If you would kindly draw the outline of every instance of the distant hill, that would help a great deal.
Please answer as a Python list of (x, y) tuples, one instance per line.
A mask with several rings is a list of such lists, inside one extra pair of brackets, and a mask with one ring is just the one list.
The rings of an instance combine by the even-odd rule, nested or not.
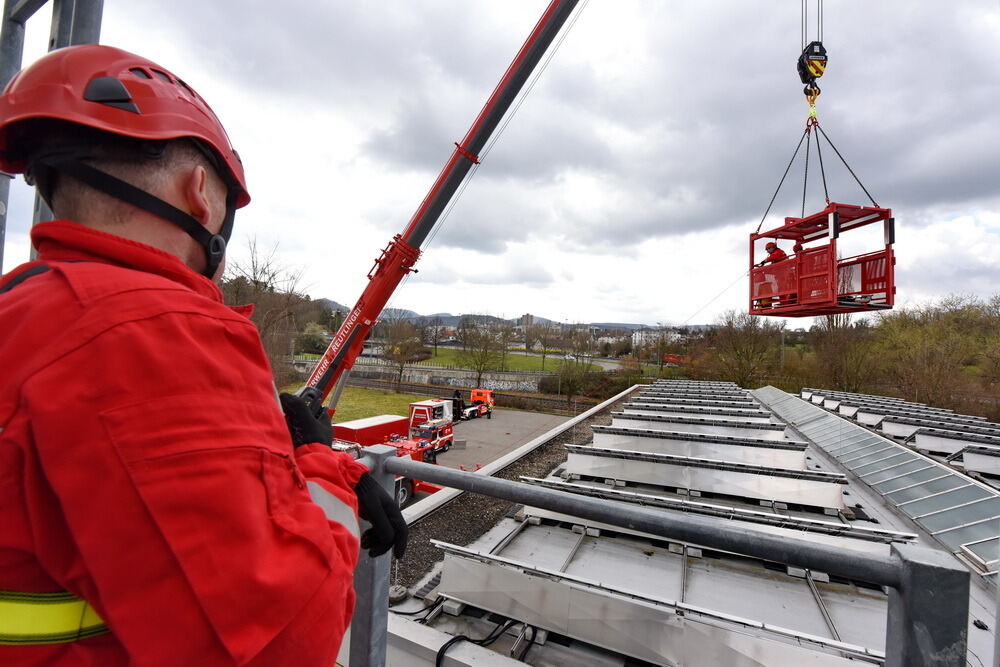
[(590, 326), (597, 327), (609, 330), (619, 329), (630, 330), (636, 330), (644, 328), (648, 328), (648, 325), (628, 323), (591, 323)]
[(394, 308), (385, 308), (381, 315), (381, 319), (392, 319), (396, 320), (400, 319), (413, 320), (421, 318), (422, 316), (415, 312), (410, 310)]
[(345, 312), (349, 312), (350, 308), (330, 299), (322, 298), (315, 300), (318, 302), (329, 308), (334, 311)]
[[(445, 313), (436, 313), (428, 315), (422, 315), (408, 309), (387, 308), (383, 313), (383, 318), (399, 318), (427, 323), (437, 320), (441, 326), (456, 328), (460, 325), (462, 318), (467, 316), (484, 323), (507, 323), (516, 325), (520, 323), (520, 317), (505, 319), (489, 315), (469, 315)], [(608, 330), (635, 330), (655, 327), (646, 324), (614, 322), (596, 322), (588, 325)], [(335, 311), (349, 312), (350, 308), (336, 301), (325, 298), (315, 300)], [(558, 325), (560, 322), (535, 315), (533, 320), (535, 324)], [(686, 325), (688, 329), (694, 330), (712, 327), (714, 325)], [(571, 325), (580, 324), (572, 321)]]

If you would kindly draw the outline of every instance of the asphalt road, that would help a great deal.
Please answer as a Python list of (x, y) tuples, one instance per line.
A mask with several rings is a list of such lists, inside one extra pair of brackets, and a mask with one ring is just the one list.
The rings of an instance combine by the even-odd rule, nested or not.
[(491, 420), (483, 417), (469, 421), (457, 423), (454, 428), (455, 440), (466, 440), (466, 449), (454, 448), (438, 457), (437, 464), (455, 468), (462, 466), (469, 470), (475, 470), (477, 465), (485, 465), (537, 437), (569, 419), (569, 417), (506, 409), (494, 409)]

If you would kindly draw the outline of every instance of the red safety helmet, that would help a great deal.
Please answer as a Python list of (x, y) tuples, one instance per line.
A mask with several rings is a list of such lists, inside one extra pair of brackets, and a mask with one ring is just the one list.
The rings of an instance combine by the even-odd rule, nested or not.
[(769, 241), (765, 246), (766, 249), (770, 251), (771, 250), (775, 249), (778, 247), (775, 241)]
[(221, 177), (239, 190), (236, 199), (237, 208), (245, 206), (250, 200), (242, 164), (223, 127), (207, 103), (189, 85), (156, 63), (123, 50), (105, 45), (88, 44), (58, 49), (48, 54), (14, 76), (0, 96), (0, 169), (9, 173), (22, 173), (25, 167), (24, 156), (7, 154), (12, 131), (21, 121), (44, 118), (58, 119), (137, 139), (162, 140), (189, 137), (200, 140), (215, 153)]
[(15, 75), (0, 96), (0, 169), (10, 173), (23, 173), (29, 166), (26, 162), (33, 143), (32, 131), (40, 131), (37, 123), (25, 122), (51, 118), (138, 140), (159, 141), (189, 137), (206, 155), (228, 187), (227, 215), (220, 234), (212, 235), (190, 215), (84, 162), (80, 155), (61, 155), (38, 160), (39, 167), (67, 173), (95, 188), (177, 224), (204, 246), (207, 258), (206, 275), (211, 276), (223, 258), (236, 209), (250, 203), (242, 164), (219, 120), (204, 99), (186, 83), (154, 62), (115, 47), (91, 44), (56, 49)]

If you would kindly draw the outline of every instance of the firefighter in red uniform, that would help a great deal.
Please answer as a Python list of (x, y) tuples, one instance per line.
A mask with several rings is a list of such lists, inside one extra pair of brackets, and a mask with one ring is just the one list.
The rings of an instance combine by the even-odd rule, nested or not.
[[(764, 246), (768, 253), (767, 257), (755, 266), (761, 267), (769, 263), (773, 264), (787, 259), (787, 254), (782, 250), (778, 246), (775, 241), (770, 241)], [(770, 297), (765, 297), (758, 300), (759, 307), (771, 307), (776, 301)], [(765, 274), (765, 281), (772, 286), (775, 290), (777, 286), (774, 276)]]
[(249, 202), (241, 163), (211, 108), (187, 84), (151, 61), (106, 46), (88, 45), (56, 50), (15, 76), (0, 98), (0, 170), (26, 174), (61, 220), (39, 224), (31, 232), (39, 257), (0, 278), (0, 369), (0, 517), (0, 663), (62, 665), (332, 665), (353, 610), (352, 574), (359, 551), (357, 512), (374, 526), (359, 539), (370, 555), (404, 551), (407, 529), (392, 499), (351, 456), (330, 449), (331, 427), (294, 396), (275, 397), (269, 365), (246, 309), (225, 307), (217, 285), (235, 210)]
[(775, 263), (787, 259), (787, 254), (782, 250), (778, 246), (774, 241), (769, 241), (765, 247), (766, 251), (769, 253), (766, 258), (757, 264), (758, 268), (770, 263)]

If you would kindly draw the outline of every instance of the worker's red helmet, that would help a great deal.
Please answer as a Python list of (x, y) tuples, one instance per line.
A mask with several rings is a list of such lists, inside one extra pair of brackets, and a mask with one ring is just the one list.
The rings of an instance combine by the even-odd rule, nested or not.
[(770, 241), (766, 244), (765, 248), (770, 251), (775, 249), (778, 247), (775, 241)]
[(23, 135), (37, 125), (23, 122), (36, 119), (55, 119), (141, 140), (195, 139), (214, 156), (215, 167), (230, 189), (236, 209), (250, 202), (242, 164), (223, 127), (207, 103), (186, 83), (162, 67), (146, 59), (117, 48), (101, 45), (80, 45), (55, 50), (14, 76), (0, 97), (0, 169), (10, 173), (21, 173), (26, 169), (25, 155), (11, 151), (15, 142), (31, 146), (33, 137)]

